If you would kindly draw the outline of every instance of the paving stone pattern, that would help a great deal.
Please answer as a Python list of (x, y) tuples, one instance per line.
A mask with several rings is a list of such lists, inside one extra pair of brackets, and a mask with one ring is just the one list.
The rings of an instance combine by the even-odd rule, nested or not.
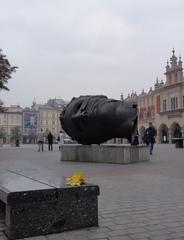
[[(36, 177), (50, 181), (54, 181), (58, 182), (65, 176), (70, 176), (73, 172), (81, 170), (85, 171), (89, 181), (100, 186), (101, 192), (99, 198), (99, 227), (78, 230), (56, 234), (27, 238), (27, 240), (79, 240), (146, 240), (184, 240), (184, 149), (175, 149), (174, 145), (156, 145), (150, 162), (127, 165), (93, 163), (85, 163), (59, 162), (60, 156), (57, 145), (52, 152), (45, 151), (43, 152), (37, 152), (37, 146), (30, 146), (22, 146), (19, 148), (5, 147), (0, 149), (0, 168), (9, 168), (13, 170), (18, 170)], [(0, 240), (7, 239), (3, 232), (4, 228), (4, 215), (3, 206), (0, 204)]]

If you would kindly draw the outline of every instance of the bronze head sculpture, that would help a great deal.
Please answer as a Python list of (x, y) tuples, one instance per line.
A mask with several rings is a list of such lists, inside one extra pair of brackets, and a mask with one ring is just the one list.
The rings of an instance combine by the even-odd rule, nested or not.
[(133, 144), (134, 138), (137, 133), (137, 104), (130, 102), (121, 101), (119, 100), (109, 99), (105, 96), (101, 95), (95, 96), (81, 96), (77, 98), (73, 98), (70, 102), (65, 108), (61, 114), (60, 119), (62, 127), (69, 136), (74, 140), (80, 143), (85, 145), (96, 144), (100, 144), (105, 142), (113, 138), (124, 138), (128, 139), (131, 144)]

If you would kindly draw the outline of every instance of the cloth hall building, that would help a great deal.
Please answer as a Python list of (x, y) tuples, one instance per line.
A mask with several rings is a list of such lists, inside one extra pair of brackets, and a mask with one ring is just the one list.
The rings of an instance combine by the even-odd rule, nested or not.
[(167, 60), (165, 75), (166, 79), (160, 81), (157, 79), (153, 89), (151, 88), (147, 93), (143, 90), (141, 94), (132, 93), (131, 96), (128, 96), (128, 99), (133, 99), (137, 101), (138, 105), (138, 128), (140, 137), (142, 136), (145, 130), (148, 126), (149, 122), (152, 122), (155, 127), (157, 131), (157, 143), (171, 143), (173, 138), (178, 137), (184, 137), (184, 85), (183, 68), (181, 58), (182, 57), (176, 58), (174, 48), (169, 63)]

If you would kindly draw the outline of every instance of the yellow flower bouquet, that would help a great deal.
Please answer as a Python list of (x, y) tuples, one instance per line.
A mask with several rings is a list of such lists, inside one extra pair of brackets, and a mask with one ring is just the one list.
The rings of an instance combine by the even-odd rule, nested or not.
[(87, 183), (85, 173), (83, 171), (79, 171), (79, 172), (74, 173), (72, 176), (66, 179), (67, 184), (73, 186), (79, 186)]

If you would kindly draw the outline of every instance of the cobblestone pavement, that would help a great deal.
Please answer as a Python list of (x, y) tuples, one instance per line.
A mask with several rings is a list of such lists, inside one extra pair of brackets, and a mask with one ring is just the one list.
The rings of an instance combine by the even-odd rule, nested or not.
[[(123, 240), (184, 240), (184, 149), (177, 149), (172, 145), (158, 145), (156, 146), (150, 162), (132, 164), (130, 165), (83, 163), (60, 162), (59, 156), (58, 146), (56, 146), (53, 152), (44, 151), (44, 152), (37, 152), (37, 147), (32, 145), (28, 147), (21, 146), (20, 148), (10, 147), (5, 147), (0, 149), (0, 169), (7, 168), (26, 172), (36, 177), (50, 181), (53, 175), (58, 182), (62, 176), (68, 176), (75, 171), (81, 170), (85, 171), (89, 181), (100, 186), (99, 207), (99, 227), (48, 235), (29, 238), (26, 240)], [(4, 228), (4, 214), (2, 206), (0, 206), (0, 240), (7, 239), (3, 232)]]

